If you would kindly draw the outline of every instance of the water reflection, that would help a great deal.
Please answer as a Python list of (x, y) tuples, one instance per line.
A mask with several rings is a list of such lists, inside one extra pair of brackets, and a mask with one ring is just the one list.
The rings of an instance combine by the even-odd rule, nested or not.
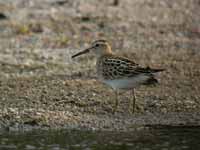
[(13, 150), (17, 149), (22, 150), (64, 150), (68, 149), (73, 150), (88, 150), (92, 149), (97, 150), (113, 150), (111, 149), (124, 150), (140, 149), (149, 150), (165, 150), (170, 149), (174, 150), (189, 149), (200, 149), (200, 141), (199, 143), (200, 135), (200, 128), (169, 128), (168, 127), (164, 128), (148, 129), (134, 131), (126, 133), (124, 132), (103, 132), (81, 131), (70, 131), (66, 130), (52, 131), (36, 131), (20, 133), (0, 133), (0, 150)]

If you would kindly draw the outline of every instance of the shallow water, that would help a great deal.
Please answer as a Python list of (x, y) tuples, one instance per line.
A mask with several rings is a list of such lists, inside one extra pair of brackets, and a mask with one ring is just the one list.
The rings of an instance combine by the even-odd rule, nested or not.
[(189, 127), (187, 128), (174, 128), (164, 127), (166, 128), (143, 129), (130, 132), (105, 132), (83, 131), (62, 130), (56, 131), (42, 131), (38, 130), (30, 132), (0, 132), (0, 150), (16, 150), (14, 149), (23, 150), (68, 150), (66, 149), (75, 150), (88, 150), (92, 149), (99, 150), (113, 150), (111, 149), (124, 150), (140, 149), (147, 150), (166, 150), (195, 149), (200, 149), (200, 128)]

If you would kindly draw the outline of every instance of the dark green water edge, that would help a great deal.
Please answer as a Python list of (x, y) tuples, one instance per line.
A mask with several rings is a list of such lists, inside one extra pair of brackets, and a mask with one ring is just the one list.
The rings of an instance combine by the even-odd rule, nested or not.
[(200, 127), (169, 127), (165, 126), (167, 127), (146, 128), (129, 132), (92, 131), (74, 130), (36, 130), (21, 132), (0, 132), (0, 149), (3, 150), (19, 150), (32, 150), (36, 149), (47, 150), (57, 150), (76, 149), (80, 150), (84, 149), (87, 150), (91, 149), (98, 150), (103, 150), (107, 149), (109, 150), (113, 149), (124, 150), (138, 149), (153, 150), (168, 149), (172, 150), (193, 149), (200, 149), (200, 143), (199, 141), (200, 137)]

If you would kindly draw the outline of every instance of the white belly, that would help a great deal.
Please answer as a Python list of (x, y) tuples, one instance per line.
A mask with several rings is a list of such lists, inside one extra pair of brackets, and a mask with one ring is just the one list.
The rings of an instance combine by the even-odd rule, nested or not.
[(132, 89), (140, 85), (146, 81), (149, 77), (144, 75), (140, 75), (135, 77), (129, 78), (120, 79), (110, 80), (104, 80), (103, 82), (108, 85), (112, 87), (114, 89)]

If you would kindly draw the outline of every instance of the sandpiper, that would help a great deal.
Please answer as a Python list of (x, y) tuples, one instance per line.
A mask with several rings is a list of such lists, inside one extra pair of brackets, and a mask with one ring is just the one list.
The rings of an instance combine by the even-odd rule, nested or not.
[(139, 86), (142, 85), (149, 85), (154, 84), (158, 82), (156, 78), (155, 80), (154, 74), (162, 71), (165, 69), (153, 69), (149, 67), (143, 67), (136, 63), (134, 61), (124, 57), (114, 54), (109, 43), (105, 40), (97, 40), (92, 43), (90, 47), (72, 56), (72, 58), (74, 58), (78, 56), (86, 53), (93, 52), (97, 58), (96, 68), (97, 70), (97, 75), (100, 81), (110, 86), (114, 89), (116, 96), (115, 101), (115, 105), (113, 110), (114, 112), (117, 110), (118, 104), (118, 91), (119, 89), (130, 90), (132, 91), (132, 111), (134, 114), (135, 108), (135, 101), (136, 101), (134, 89)]

